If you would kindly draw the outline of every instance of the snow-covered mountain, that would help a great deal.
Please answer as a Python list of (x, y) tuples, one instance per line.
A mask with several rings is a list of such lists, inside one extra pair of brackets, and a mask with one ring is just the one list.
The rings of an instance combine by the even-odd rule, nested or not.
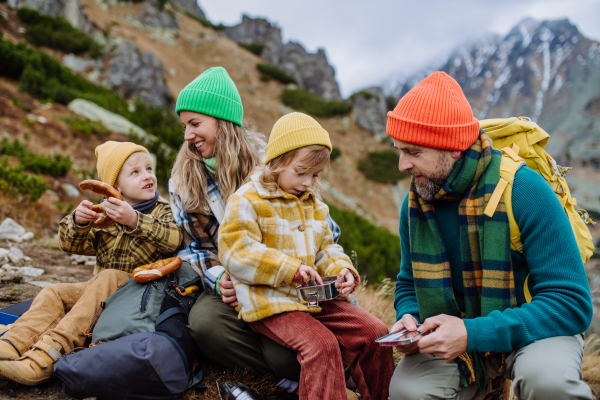
[(443, 70), (458, 80), (470, 102), (475, 116), (480, 119), (514, 116), (529, 116), (553, 136), (547, 148), (562, 163), (588, 165), (600, 169), (600, 43), (584, 37), (575, 26), (565, 19), (561, 20), (538, 21), (531, 19), (523, 19), (506, 36), (488, 35), (476, 41), (460, 47), (438, 68), (427, 68), (395, 86), (393, 95), (400, 97), (426, 76), (435, 70)]

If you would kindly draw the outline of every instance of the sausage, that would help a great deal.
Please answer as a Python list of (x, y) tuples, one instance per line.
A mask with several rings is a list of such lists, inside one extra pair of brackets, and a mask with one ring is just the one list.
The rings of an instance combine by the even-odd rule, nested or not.
[(182, 263), (182, 259), (179, 257), (172, 257), (174, 258), (165, 259), (135, 268), (132, 273), (135, 281), (142, 283), (149, 282), (167, 275), (175, 271), (181, 267)]
[[(123, 201), (122, 195), (113, 187), (104, 182), (93, 180), (84, 180), (79, 185), (82, 190), (89, 190), (97, 194), (101, 195), (107, 199), (113, 197)], [(101, 229), (108, 227), (113, 223), (113, 220), (106, 215), (89, 224), (92, 228)], [(102, 204), (91, 206), (91, 210), (98, 213), (104, 213), (105, 211)]]

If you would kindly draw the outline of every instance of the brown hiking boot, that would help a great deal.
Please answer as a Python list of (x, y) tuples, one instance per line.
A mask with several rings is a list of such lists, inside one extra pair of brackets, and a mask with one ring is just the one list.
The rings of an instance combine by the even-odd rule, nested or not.
[(15, 360), (19, 358), (20, 356), (19, 352), (16, 349), (11, 343), (5, 340), (2, 340), (0, 336), (0, 360)]
[(61, 354), (62, 346), (57, 342), (53, 341), (50, 336), (44, 336), (42, 340), (38, 341), (23, 357), (13, 361), (0, 361), (0, 375), (24, 385), (34, 386), (44, 382), (50, 379), (53, 369), (53, 364), (63, 355)]

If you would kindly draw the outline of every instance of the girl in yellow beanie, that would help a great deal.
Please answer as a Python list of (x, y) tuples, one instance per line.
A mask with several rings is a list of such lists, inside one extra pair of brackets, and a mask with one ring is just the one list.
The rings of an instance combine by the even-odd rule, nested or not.
[(335, 400), (347, 400), (343, 364), (354, 365), (352, 377), (364, 399), (386, 399), (393, 368), (391, 349), (378, 346), (374, 340), (388, 332), (387, 327), (379, 319), (345, 301), (322, 302), (318, 307), (310, 307), (297, 299), (296, 288), (311, 279), (322, 285), (322, 276), (337, 276), (336, 288), (340, 291), (339, 298), (346, 300), (358, 284), (358, 274), (340, 246), (334, 243), (332, 232), (327, 222), (328, 207), (316, 198), (315, 188), (319, 176), (327, 165), (332, 147), (328, 133), (312, 118), (302, 113), (291, 113), (281, 118), (274, 126), (266, 150), (265, 167), (258, 169), (251, 179), (233, 194), (228, 201), (224, 219), (219, 229), (219, 257), (232, 278), (239, 304), (236, 308), (243, 320), (249, 322), (252, 329), (295, 351), (301, 366), (300, 385), (300, 399), (325, 398)]

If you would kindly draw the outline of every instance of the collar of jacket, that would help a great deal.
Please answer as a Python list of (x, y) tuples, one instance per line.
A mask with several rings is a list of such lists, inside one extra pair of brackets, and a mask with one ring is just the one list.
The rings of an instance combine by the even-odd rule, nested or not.
[(304, 192), (299, 197), (291, 194), (284, 191), (278, 187), (276, 191), (271, 191), (266, 188), (260, 183), (259, 178), (262, 172), (261, 168), (251, 175), (251, 179), (253, 182), (256, 190), (260, 197), (266, 199), (279, 198), (292, 199), (292, 200), (297, 198), (301, 203), (307, 200), (312, 196), (314, 202), (316, 198), (315, 192), (311, 189), (308, 189)]

